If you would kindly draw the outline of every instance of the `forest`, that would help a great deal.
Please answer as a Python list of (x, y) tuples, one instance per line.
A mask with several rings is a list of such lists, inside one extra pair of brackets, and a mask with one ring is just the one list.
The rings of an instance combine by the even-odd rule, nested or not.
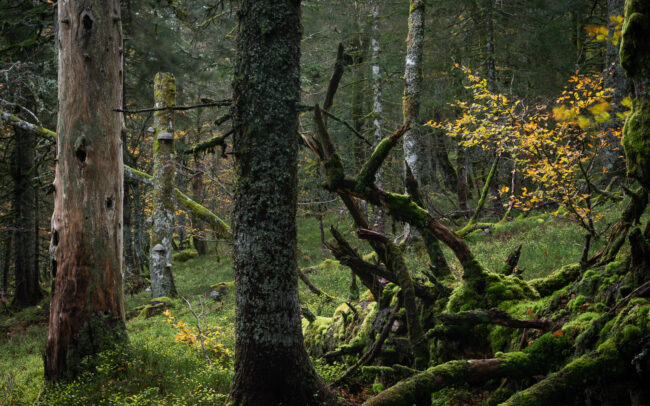
[(650, 405), (650, 0), (0, 0), (0, 405), (220, 405), (237, 406)]

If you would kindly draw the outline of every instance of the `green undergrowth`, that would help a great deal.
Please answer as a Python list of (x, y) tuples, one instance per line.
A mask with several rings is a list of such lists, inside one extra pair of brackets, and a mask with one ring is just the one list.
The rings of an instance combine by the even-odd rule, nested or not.
[[(86, 405), (91, 404), (124, 405), (155, 405), (222, 404), (230, 388), (233, 372), (235, 299), (233, 285), (234, 271), (228, 248), (220, 247), (219, 255), (191, 256), (185, 262), (174, 261), (173, 273), (179, 294), (188, 299), (198, 313), (200, 309), (199, 299), (204, 300), (205, 314), (201, 321), (203, 328), (214, 333), (211, 337), (221, 345), (225, 355), (208, 363), (198, 345), (190, 343), (187, 333), (196, 335), (196, 321), (183, 300), (174, 298), (159, 311), (149, 313), (138, 310), (151, 304), (150, 292), (143, 292), (125, 297), (129, 346), (100, 355), (97, 371), (85, 374), (74, 382), (44, 390), (42, 352), (46, 340), (47, 303), (10, 315), (0, 314), (0, 405)], [(487, 234), (480, 232), (473, 233), (468, 240), (479, 261), (489, 270), (498, 270), (509, 253), (520, 243), (524, 244), (519, 265), (526, 280), (543, 276), (565, 264), (578, 261), (582, 251), (583, 233), (574, 223), (562, 218), (541, 216), (516, 219)], [(351, 271), (329, 257), (321, 245), (318, 219), (302, 215), (298, 220), (298, 263), (313, 283), (333, 299), (325, 299), (310, 292), (303, 283), (299, 282), (301, 304), (317, 317), (332, 317), (338, 309), (339, 317), (354, 318), (354, 312), (343, 309), (345, 302), (350, 301)], [(566, 291), (566, 301), (559, 306), (565, 310), (566, 316), (562, 322), (579, 325), (581, 332), (602, 310), (583, 306), (591, 294), (586, 283), (574, 298)], [(326, 240), (332, 239), (328, 228), (334, 225), (367, 260), (373, 261), (369, 248), (354, 236), (354, 228), (346, 215), (329, 214), (324, 222)], [(504, 307), (513, 315), (528, 318), (536, 318), (551, 301), (560, 299), (555, 296)], [(348, 366), (342, 362), (330, 363), (315, 359), (314, 366), (328, 383), (337, 378)], [(520, 334), (493, 334), (494, 350), (505, 350), (519, 343)], [(405, 251), (407, 264), (411, 270), (426, 268), (426, 258), (417, 249)], [(502, 300), (521, 296), (519, 292), (491, 292)], [(447, 250), (447, 258), (459, 278), (461, 269)], [(362, 299), (369, 299), (364, 287), (357, 281)], [(612, 267), (605, 277), (615, 279), (618, 273)], [(598, 250), (600, 242), (596, 242), (591, 252)], [(585, 302), (580, 303), (579, 294), (585, 295)]]

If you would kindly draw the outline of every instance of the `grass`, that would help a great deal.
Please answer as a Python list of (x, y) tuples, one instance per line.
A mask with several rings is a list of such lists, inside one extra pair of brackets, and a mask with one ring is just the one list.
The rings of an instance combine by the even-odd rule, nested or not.
[[(47, 303), (10, 316), (0, 314), (0, 405), (83, 405), (92, 404), (121, 405), (149, 405), (222, 404), (227, 395), (233, 375), (234, 329), (234, 294), (231, 290), (220, 300), (205, 299), (207, 313), (201, 322), (205, 329), (217, 331), (212, 337), (222, 352), (209, 365), (197, 343), (190, 345), (187, 340), (179, 341), (178, 335), (183, 329), (177, 323), (182, 320), (190, 333), (195, 333), (195, 318), (181, 300), (175, 300), (169, 311), (174, 320), (171, 324), (165, 315), (157, 315), (146, 319), (134, 318), (127, 321), (130, 345), (99, 355), (99, 366), (94, 374), (86, 374), (72, 383), (45, 390), (42, 376), (43, 372), (42, 352), (46, 335)], [(519, 218), (489, 233), (477, 232), (468, 237), (468, 242), (480, 261), (489, 269), (498, 270), (507, 256), (519, 243), (524, 244), (519, 265), (527, 279), (543, 276), (564, 264), (579, 261), (583, 247), (583, 232), (568, 219), (543, 216)], [(311, 293), (300, 283), (301, 302), (315, 314), (330, 315), (337, 306), (349, 299), (350, 271), (329, 259), (321, 246), (318, 220), (312, 217), (300, 217), (298, 221), (299, 267), (313, 267), (308, 277), (319, 287), (338, 300), (328, 303)], [(174, 275), (179, 293), (197, 307), (213, 284), (232, 281), (235, 277), (232, 262), (227, 252), (219, 256), (205, 256), (174, 264)], [(329, 226), (336, 226), (362, 254), (369, 250), (353, 236), (354, 230), (345, 214), (334, 214), (325, 219), (325, 235), (329, 238)], [(126, 311), (149, 302), (150, 297), (148, 292), (126, 297)], [(316, 362), (316, 369), (327, 378), (337, 377), (343, 367)], [(411, 252), (406, 257), (413, 270), (427, 265), (425, 256)], [(460, 267), (448, 251), (447, 258), (454, 268)], [(596, 242), (592, 249), (593, 253), (603, 242)]]

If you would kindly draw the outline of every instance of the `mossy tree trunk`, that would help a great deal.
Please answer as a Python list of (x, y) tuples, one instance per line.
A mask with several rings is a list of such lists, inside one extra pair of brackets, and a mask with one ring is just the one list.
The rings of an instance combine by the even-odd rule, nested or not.
[(314, 405), (333, 404), (335, 400), (311, 365), (303, 343), (297, 286), (296, 257), (296, 227), (298, 120), (296, 105), (300, 97), (300, 47), (302, 32), (299, 0), (241, 0), (238, 13), (239, 23), (233, 89), (233, 114), (236, 183), (234, 214), (234, 246), (236, 309), (235, 375), (230, 400), (231, 405)]
[(119, 0), (70, 0), (58, 3), (58, 33), (59, 43), (57, 157), (54, 185), (55, 207), (52, 217), (51, 266), (53, 281), (48, 333), (45, 354), (45, 378), (54, 381), (78, 375), (84, 356), (95, 354), (126, 340), (121, 273), (122, 263), (123, 168), (121, 138), (121, 116), (113, 110), (122, 106), (122, 38)]
[(34, 163), (34, 134), (19, 127), (14, 127), (14, 152), (12, 157), (11, 174), (14, 186), (12, 204), (14, 223), (14, 263), (15, 289), (14, 304), (21, 308), (32, 306), (38, 303), (43, 296), (39, 283), (39, 278), (37, 264), (37, 252), (35, 248), (37, 244), (35, 209), (35, 202), (36, 192), (33, 182), (35, 168)]
[[(154, 298), (165, 296), (173, 296), (177, 295), (172, 273), (172, 244), (175, 206), (173, 197), (175, 172), (175, 156), (173, 110), (159, 110), (154, 113), (154, 133), (153, 202), (150, 266), (151, 291)], [(175, 79), (171, 73), (156, 73), (154, 83), (154, 102), (156, 108), (176, 106), (176, 88)]]
[(620, 51), (620, 63), (633, 87), (633, 108), (625, 123), (622, 140), (627, 160), (628, 174), (638, 180), (648, 193), (650, 189), (650, 43), (648, 39), (650, 35), (650, 4), (640, 0), (627, 0), (625, 4), (625, 14)]

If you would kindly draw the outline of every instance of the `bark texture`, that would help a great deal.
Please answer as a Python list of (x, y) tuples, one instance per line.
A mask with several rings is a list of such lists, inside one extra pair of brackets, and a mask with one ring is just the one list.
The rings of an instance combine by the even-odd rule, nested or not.
[[(154, 142), (153, 195), (153, 205), (151, 243), (151, 256), (150, 273), (152, 297), (173, 296), (177, 295), (172, 273), (172, 244), (175, 206), (173, 197), (174, 189), (173, 183), (175, 175), (175, 156), (173, 110), (160, 110), (155, 112), (154, 117), (155, 138)], [(173, 75), (166, 73), (157, 73), (154, 82), (154, 98), (155, 108), (176, 106), (176, 87)]]
[(53, 281), (48, 334), (45, 355), (45, 378), (54, 381), (79, 374), (82, 359), (126, 340), (123, 312), (123, 299), (121, 273), (122, 261), (122, 232), (123, 170), (120, 115), (112, 110), (121, 106), (122, 40), (119, 2), (115, 0), (69, 0), (58, 2), (59, 54), (58, 93), (59, 112), (57, 131), (57, 159), (55, 179), (55, 209), (52, 217), (51, 266)]
[(318, 405), (334, 403), (334, 399), (311, 365), (303, 343), (297, 287), (296, 240), (296, 226), (295, 222), (297, 183), (298, 115), (296, 104), (299, 100), (301, 22), (299, 0), (260, 1), (242, 0), (238, 11), (239, 25), (233, 88), (233, 111), (235, 166), (237, 181), (234, 212), (234, 245), (236, 300), (236, 336), (235, 375), (230, 405)]

